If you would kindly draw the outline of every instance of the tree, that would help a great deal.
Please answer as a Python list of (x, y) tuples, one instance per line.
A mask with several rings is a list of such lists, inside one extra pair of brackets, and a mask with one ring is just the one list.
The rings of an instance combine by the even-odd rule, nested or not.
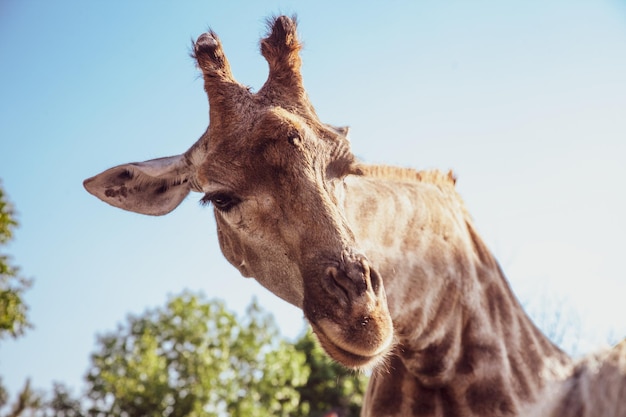
[(86, 417), (86, 414), (83, 410), (83, 406), (80, 399), (74, 398), (71, 392), (64, 384), (57, 382), (53, 383), (52, 396), (51, 400), (45, 402), (41, 396), (40, 404), (32, 415), (39, 417)]
[[(23, 299), (23, 292), (30, 287), (32, 281), (21, 276), (18, 267), (11, 265), (9, 256), (0, 251), (0, 340), (8, 336), (15, 338), (22, 336), (26, 329), (32, 326), (27, 317), (28, 308)], [(18, 226), (13, 207), (6, 196), (0, 182), (0, 250), (13, 238), (13, 230)], [(37, 408), (40, 404), (40, 397), (32, 391), (29, 380), (27, 380), (24, 387), (17, 397), (8, 416), (18, 416), (28, 408)], [(8, 405), (9, 396), (0, 379), (0, 409)]]
[[(23, 389), (19, 392), (15, 401), (11, 407), (9, 412), (5, 417), (19, 417), (27, 410), (36, 410), (42, 408), (43, 404), (43, 398), (40, 393), (34, 391), (31, 386), (29, 378), (27, 379)], [(1, 406), (6, 404), (0, 404)]]
[[(8, 335), (14, 338), (21, 336), (27, 328), (32, 327), (27, 317), (27, 307), (23, 300), (23, 292), (30, 287), (31, 281), (19, 275), (19, 268), (11, 265), (8, 256), (0, 252), (0, 340)], [(13, 230), (18, 226), (13, 207), (6, 197), (3, 189), (0, 184), (0, 249), (12, 239), (13, 235)]]
[(2, 383), (2, 380), (0, 376), (0, 409), (1, 409), (7, 404), (9, 399), (9, 395)]
[(306, 356), (280, 338), (276, 326), (269, 315), (263, 313), (254, 301), (249, 308), (245, 319), (241, 322), (218, 301), (209, 302), (199, 295), (185, 293), (170, 299), (165, 308), (148, 311), (139, 317), (129, 316), (126, 326), (119, 326), (117, 332), (98, 337), (99, 350), (92, 356), (92, 366), (87, 375), (88, 395), (93, 402), (90, 416), (219, 416), (223, 415), (259, 417), (291, 415), (298, 408), (299, 396), (297, 388), (306, 382), (309, 373), (304, 363)]
[(524, 308), (535, 323), (551, 341), (569, 354), (576, 357), (580, 355), (581, 327), (580, 316), (564, 297), (559, 296), (544, 289), (541, 293), (538, 291), (530, 297), (526, 297), (522, 304)]
[(363, 397), (367, 387), (368, 379), (366, 375), (352, 371), (331, 360), (325, 353), (309, 329), (296, 343), (296, 349), (306, 355), (306, 361), (310, 369), (310, 375), (305, 385), (298, 388), (300, 396), (299, 416), (307, 416), (318, 417), (333, 410), (339, 417), (359, 417)]
[[(91, 365), (86, 377), (88, 386), (83, 398), (75, 398), (64, 385), (55, 382), (50, 401), (31, 389), (29, 380), (6, 416), (18, 416), (29, 410), (34, 417), (51, 417), (218, 416), (248, 416), (252, 417), (285, 416), (317, 417), (331, 411), (341, 417), (358, 416), (367, 378), (344, 368), (327, 357), (310, 331), (305, 333), (294, 346), (281, 337), (271, 316), (260, 308), (256, 302), (251, 303), (244, 318), (240, 320), (219, 301), (208, 301), (199, 295), (186, 292), (169, 300), (164, 307), (150, 310), (139, 316), (131, 316), (113, 332), (98, 337), (96, 352), (92, 354)], [(7, 401), (6, 393), (0, 390), (0, 406)]]

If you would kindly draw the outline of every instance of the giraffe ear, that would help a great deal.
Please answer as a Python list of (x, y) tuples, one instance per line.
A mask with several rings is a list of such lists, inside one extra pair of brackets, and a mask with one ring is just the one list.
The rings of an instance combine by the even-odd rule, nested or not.
[(105, 202), (121, 209), (149, 215), (163, 215), (169, 213), (178, 206), (191, 190), (191, 177), (193, 172), (183, 155), (155, 159), (139, 163), (132, 163), (116, 166), (85, 180), (83, 184), (87, 191)]
[(346, 137), (347, 140), (348, 138), (350, 127), (348, 126), (336, 126), (328, 124), (326, 125), (337, 133), (345, 137)]

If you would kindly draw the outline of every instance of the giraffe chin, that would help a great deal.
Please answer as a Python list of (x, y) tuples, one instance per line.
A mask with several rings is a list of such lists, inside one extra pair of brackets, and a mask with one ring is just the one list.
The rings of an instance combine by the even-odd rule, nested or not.
[(322, 347), (331, 358), (349, 368), (364, 370), (371, 369), (384, 360), (393, 347), (393, 332), (391, 324), (382, 327), (385, 329), (377, 331), (377, 335), (373, 336), (368, 332), (364, 331), (362, 335), (354, 334), (350, 337), (346, 337), (345, 333), (338, 324), (327, 319), (323, 319), (316, 323), (311, 322), (312, 327)]

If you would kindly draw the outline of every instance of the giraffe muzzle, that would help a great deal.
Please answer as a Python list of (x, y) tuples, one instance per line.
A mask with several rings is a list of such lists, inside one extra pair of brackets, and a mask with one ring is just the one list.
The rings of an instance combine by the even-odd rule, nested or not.
[(307, 303), (308, 297), (305, 297), (305, 313), (326, 352), (337, 361), (349, 367), (360, 368), (369, 367), (381, 360), (391, 348), (393, 337), (393, 326), (387, 306), (383, 283), (380, 274), (372, 267), (363, 255), (344, 253), (340, 261), (326, 268), (320, 286), (323, 290), (316, 298), (323, 301), (314, 306)]

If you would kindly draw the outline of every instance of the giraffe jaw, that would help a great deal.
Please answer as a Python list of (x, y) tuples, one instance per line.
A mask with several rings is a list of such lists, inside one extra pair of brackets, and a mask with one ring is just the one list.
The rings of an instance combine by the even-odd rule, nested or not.
[(346, 367), (365, 370), (373, 368), (384, 359), (393, 347), (393, 326), (390, 319), (374, 321), (362, 321), (356, 325), (361, 327), (358, 332), (347, 332), (338, 324), (328, 319), (322, 319), (315, 323), (311, 322), (312, 327), (322, 347), (332, 358)]

